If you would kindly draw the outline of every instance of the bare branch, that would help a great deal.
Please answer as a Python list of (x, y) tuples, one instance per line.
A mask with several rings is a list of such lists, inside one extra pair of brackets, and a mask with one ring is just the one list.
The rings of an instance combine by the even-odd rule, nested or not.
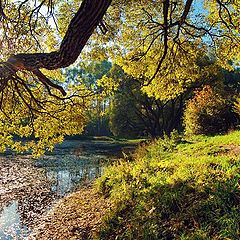
[(156, 69), (154, 74), (147, 83), (146, 86), (148, 86), (153, 80), (157, 75), (159, 71), (161, 68), (162, 64), (165, 59), (167, 55), (168, 49), (168, 28), (169, 30), (168, 21), (169, 6), (169, 0), (165, 0), (163, 3), (163, 7), (164, 23), (164, 49), (163, 54), (159, 61)]

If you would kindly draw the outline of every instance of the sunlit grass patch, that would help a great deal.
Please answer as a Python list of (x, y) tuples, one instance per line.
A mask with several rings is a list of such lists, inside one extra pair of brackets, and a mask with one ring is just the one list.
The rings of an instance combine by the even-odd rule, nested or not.
[(239, 230), (240, 216), (240, 157), (238, 153), (240, 146), (240, 130), (227, 135), (210, 137), (200, 136), (191, 139), (183, 140), (176, 137), (160, 139), (151, 144), (140, 147), (135, 154), (135, 160), (123, 160), (107, 168), (104, 175), (96, 182), (96, 189), (106, 197), (111, 199), (114, 204), (114, 210), (105, 216), (105, 222), (99, 239), (115, 238), (122, 239), (240, 239), (240, 234)]

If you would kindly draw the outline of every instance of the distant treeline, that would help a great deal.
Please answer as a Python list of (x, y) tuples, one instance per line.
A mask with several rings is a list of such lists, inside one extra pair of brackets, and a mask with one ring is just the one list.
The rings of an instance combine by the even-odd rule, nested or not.
[[(166, 100), (162, 100), (150, 97), (142, 91), (142, 86), (141, 81), (130, 76), (125, 73), (120, 66), (114, 65), (106, 60), (99, 62), (94, 62), (77, 70), (72, 71), (68, 74), (69, 80), (74, 79), (74, 76), (79, 75), (86, 85), (95, 91), (104, 93), (101, 97), (97, 94), (89, 110), (89, 121), (84, 132), (83, 136), (113, 136), (129, 138), (134, 137), (152, 137), (161, 136), (170, 134), (173, 130), (184, 131), (185, 128), (188, 133), (198, 134), (205, 133), (213, 134), (221, 132), (225, 132), (236, 127), (239, 123), (239, 116), (236, 109), (237, 101), (240, 91), (240, 70), (231, 71), (227, 71), (220, 68), (215, 72), (210, 74), (205, 79), (201, 78), (197, 81), (193, 83), (182, 93), (173, 98)], [(97, 83), (103, 78), (106, 83), (110, 79), (117, 87), (107, 91)]]

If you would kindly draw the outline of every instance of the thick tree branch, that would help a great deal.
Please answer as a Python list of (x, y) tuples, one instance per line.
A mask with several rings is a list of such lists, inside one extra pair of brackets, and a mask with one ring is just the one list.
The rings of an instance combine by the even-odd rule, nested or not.
[(192, 5), (193, 1), (194, 0), (187, 0), (185, 6), (183, 13), (180, 19), (180, 25), (184, 23), (188, 15)]
[(58, 89), (64, 95), (66, 94), (62, 87), (57, 85), (53, 83), (42, 74), (39, 69), (44, 68), (49, 70), (67, 67), (68, 66), (75, 62), (96, 27), (100, 24), (103, 17), (111, 3), (111, 0), (83, 0), (83, 1), (79, 9), (70, 23), (67, 31), (64, 37), (59, 50), (54, 52), (46, 53), (24, 53), (10, 56), (7, 62), (0, 64), (0, 78), (1, 84), (7, 79), (11, 79), (14, 74), (18, 71), (26, 70), (31, 72), (38, 77), (38, 79), (46, 84), (51, 87)]

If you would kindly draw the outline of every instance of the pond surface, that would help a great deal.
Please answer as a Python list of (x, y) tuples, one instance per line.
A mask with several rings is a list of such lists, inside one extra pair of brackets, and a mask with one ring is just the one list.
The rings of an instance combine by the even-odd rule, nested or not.
[(31, 233), (31, 229), (36, 225), (40, 216), (48, 211), (54, 203), (67, 194), (77, 189), (84, 182), (90, 181), (101, 175), (103, 171), (103, 165), (114, 156), (119, 155), (124, 144), (117, 144), (112, 142), (96, 141), (75, 141), (67, 141), (57, 146), (53, 153), (48, 153), (40, 159), (34, 160), (29, 156), (24, 155), (20, 156), (14, 156), (10, 154), (0, 157), (0, 240), (23, 239), (27, 239), (27, 236)]

